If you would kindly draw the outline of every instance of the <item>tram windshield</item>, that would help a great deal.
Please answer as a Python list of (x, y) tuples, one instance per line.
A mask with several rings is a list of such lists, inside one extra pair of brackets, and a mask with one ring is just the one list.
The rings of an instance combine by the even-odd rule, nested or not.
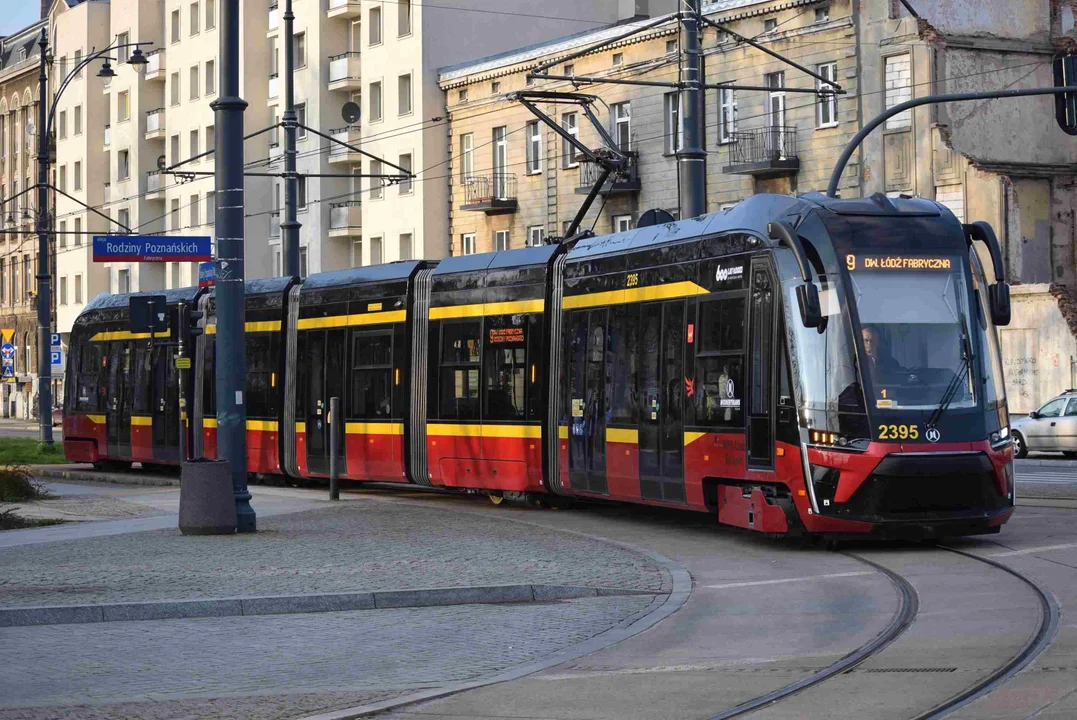
[(870, 387), (868, 398), (869, 407), (888, 409), (934, 409), (948, 397), (950, 408), (973, 407), (977, 404), (972, 380), (974, 371), (971, 329), (976, 321), (969, 309), (969, 295), (964, 264), (959, 257), (847, 255), (846, 260), (860, 323), (858, 341), (863, 379)]

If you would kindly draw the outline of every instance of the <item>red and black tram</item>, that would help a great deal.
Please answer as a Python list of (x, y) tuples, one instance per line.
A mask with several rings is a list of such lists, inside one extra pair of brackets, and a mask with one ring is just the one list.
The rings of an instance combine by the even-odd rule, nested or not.
[[(798, 198), (759, 194), (722, 213), (559, 245), (449, 258), (438, 262), (413, 261), (248, 283), (246, 319), (249, 466), (252, 473), (314, 479), (328, 476), (331, 427), (342, 433), (342, 478), (462, 489), (502, 497), (583, 497), (645, 503), (714, 513), (719, 522), (768, 533), (953, 535), (997, 532), (1013, 511), (1012, 450), (995, 326), (1009, 321), (1009, 300), (997, 241), (987, 224), (962, 225), (944, 206), (922, 199), (876, 197), (840, 200), (814, 194)], [(178, 462), (176, 372), (186, 372), (193, 452), (215, 457), (213, 290), (167, 291), (168, 302), (191, 301), (206, 312), (191, 371), (174, 370), (169, 348), (149, 348), (148, 337), (127, 331), (127, 296), (99, 296), (80, 314), (71, 336), (63, 439), (69, 460), (106, 465)], [(331, 397), (340, 397), (343, 417), (328, 423)], [(977, 244), (982, 244), (991, 262), (981, 262)]]

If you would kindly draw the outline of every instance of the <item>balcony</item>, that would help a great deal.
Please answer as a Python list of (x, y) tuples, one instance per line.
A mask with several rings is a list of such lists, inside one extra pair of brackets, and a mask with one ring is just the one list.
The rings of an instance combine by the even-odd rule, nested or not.
[(723, 173), (752, 175), (759, 177), (771, 177), (796, 174), (799, 170), (800, 164), (797, 152), (797, 135), (795, 127), (785, 126), (774, 126), (754, 130), (733, 132), (730, 150), (729, 164), (723, 168)]
[(150, 200), (164, 200), (165, 196), (162, 187), (162, 177), (159, 171), (147, 171), (146, 190), (145, 199)]
[(145, 140), (164, 139), (165, 135), (165, 112), (163, 108), (151, 110), (146, 112), (146, 123)]
[(279, 103), (279, 75), (275, 73), (269, 76), (268, 85), (268, 92), (267, 96), (269, 105), (274, 105)]
[(352, 91), (361, 89), (360, 72), (360, 52), (347, 52), (329, 58), (328, 90), (335, 90)]
[(489, 215), (515, 213), (518, 209), (516, 174), (496, 173), (488, 176), (473, 176), (465, 178), (463, 182), (465, 194), (464, 204), (460, 206), (460, 210), (467, 211), (481, 211)]
[(269, 6), (269, 14), (268, 18), (267, 35), (275, 34), (279, 28), (281, 12), (280, 12), (277, 2)]
[(110, 147), (111, 141), (111, 129), (110, 125), (105, 125), (103, 135), (103, 146), (106, 150)]
[(270, 216), (270, 237), (275, 238), (279, 238), (281, 235), (279, 209), (275, 209), (273, 213)]
[[(360, 162), (362, 155), (336, 143), (331, 143), (328, 160), (329, 163), (347, 163), (351, 164)], [(329, 130), (329, 135), (335, 139), (357, 147), (360, 142), (360, 129), (358, 125), (351, 125), (346, 127)]]
[(359, 236), (361, 232), (361, 201), (347, 201), (330, 204), (330, 222), (329, 237), (338, 237)]
[(146, 54), (147, 64), (145, 70), (144, 79), (147, 81), (157, 81), (164, 82), (167, 77), (164, 53), (164, 49), (158, 49)]
[(359, 17), (361, 13), (359, 0), (329, 0), (327, 15), (330, 19), (339, 17), (344, 18), (352, 18)]
[[(641, 181), (638, 170), (638, 152), (628, 152), (628, 162), (620, 172), (609, 176), (599, 192), (604, 195), (614, 195), (626, 193), (638, 193), (641, 189)], [(597, 164), (585, 161), (580, 163), (579, 178), (576, 193), (585, 195), (589, 193), (602, 174), (602, 170)]]

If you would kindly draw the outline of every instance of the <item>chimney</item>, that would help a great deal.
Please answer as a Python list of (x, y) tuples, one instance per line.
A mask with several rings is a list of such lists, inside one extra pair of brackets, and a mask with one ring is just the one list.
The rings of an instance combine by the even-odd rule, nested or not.
[(40, 0), (40, 19), (44, 19), (47, 15), (51, 4), (50, 0)]
[(636, 19), (649, 17), (648, 6), (650, 0), (618, 0), (618, 9), (617, 20), (620, 22)]

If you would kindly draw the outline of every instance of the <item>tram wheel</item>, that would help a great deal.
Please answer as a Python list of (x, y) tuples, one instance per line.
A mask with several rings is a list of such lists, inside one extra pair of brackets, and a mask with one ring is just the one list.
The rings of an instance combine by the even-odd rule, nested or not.
[(487, 497), (493, 505), (501, 505), (504, 501), (504, 496), (500, 494), (488, 493)]

